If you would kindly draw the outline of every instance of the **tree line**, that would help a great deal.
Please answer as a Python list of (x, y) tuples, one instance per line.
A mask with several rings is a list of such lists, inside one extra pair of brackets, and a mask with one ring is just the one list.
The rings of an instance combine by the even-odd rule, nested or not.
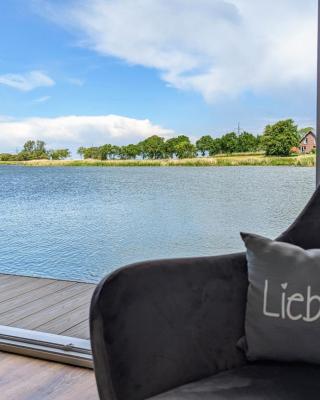
[(115, 159), (135, 159), (138, 157), (142, 159), (156, 159), (177, 158), (181, 159), (186, 158), (192, 158), (200, 155), (204, 156), (207, 155), (212, 156), (221, 153), (248, 152), (254, 152), (260, 149), (260, 138), (248, 132), (242, 132), (239, 136), (235, 132), (231, 132), (224, 135), (220, 138), (214, 138), (209, 135), (202, 136), (194, 145), (188, 136), (182, 135), (172, 138), (166, 140), (159, 136), (153, 135), (136, 144), (131, 144), (123, 146), (118, 146), (110, 144), (105, 144), (101, 146), (85, 147), (80, 147), (77, 152), (83, 159), (98, 159), (102, 160)]
[(124, 146), (118, 146), (110, 144), (105, 144), (101, 146), (85, 147), (79, 147), (78, 154), (85, 159), (98, 159), (102, 160), (115, 159), (136, 159), (137, 157), (145, 159), (189, 158), (200, 156), (213, 156), (219, 154), (224, 154), (241, 153), (263, 151), (268, 155), (281, 156), (288, 156), (293, 153), (298, 146), (302, 136), (311, 128), (304, 128), (298, 131), (298, 127), (292, 119), (278, 121), (276, 124), (266, 126), (262, 135), (257, 135), (244, 131), (239, 134), (232, 132), (225, 134), (219, 138), (214, 138), (210, 135), (203, 136), (193, 144), (188, 136), (182, 135), (172, 138), (166, 140), (159, 136), (155, 135), (151, 136), (136, 144), (131, 144)]
[[(214, 156), (218, 154), (224, 154), (241, 153), (263, 151), (268, 155), (281, 156), (288, 156), (295, 152), (303, 135), (312, 128), (304, 128), (299, 130), (297, 126), (292, 119), (278, 121), (276, 124), (266, 126), (262, 135), (257, 135), (244, 131), (239, 134), (232, 132), (227, 133), (218, 138), (214, 138), (210, 135), (204, 135), (193, 144), (188, 136), (182, 135), (165, 140), (164, 138), (157, 135), (153, 135), (136, 144), (130, 144), (122, 146), (118, 146), (111, 144), (105, 144), (101, 146), (83, 147), (78, 148), (77, 152), (83, 159), (97, 159), (101, 160), (116, 159), (134, 159), (139, 158), (143, 159), (190, 158), (201, 156)], [(24, 145), (22, 150), (16, 154), (0, 154), (0, 161), (45, 159), (60, 160), (70, 157), (70, 151), (66, 149), (47, 150), (45, 142), (28, 140)]]
[(67, 158), (71, 156), (69, 149), (47, 149), (45, 141), (38, 140), (36, 141), (32, 140), (28, 140), (23, 146), (22, 150), (16, 154), (4, 153), (0, 153), (0, 161), (23, 161), (43, 159), (58, 160), (62, 160)]

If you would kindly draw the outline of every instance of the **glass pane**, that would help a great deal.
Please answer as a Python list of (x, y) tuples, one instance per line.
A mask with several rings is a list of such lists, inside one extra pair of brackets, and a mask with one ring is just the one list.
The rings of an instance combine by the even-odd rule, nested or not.
[(214, 1), (142, 1), (138, 8), (134, 2), (116, 1), (74, 1), (29, 1), (13, 0), (0, 3), (1, 24), (0, 65), (0, 250), (0, 324), (89, 339), (88, 308), (93, 290), (101, 278), (123, 265), (147, 259), (214, 255), (244, 250), (238, 232), (249, 231), (275, 238), (290, 225), (305, 205), (315, 187), (316, 2), (279, 2), (276, 13), (274, 2)]

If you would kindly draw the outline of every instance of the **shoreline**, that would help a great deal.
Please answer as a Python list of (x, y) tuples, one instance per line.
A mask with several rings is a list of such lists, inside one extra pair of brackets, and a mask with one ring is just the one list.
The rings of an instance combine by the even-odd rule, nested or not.
[(292, 156), (287, 157), (269, 156), (258, 154), (246, 154), (238, 155), (219, 155), (214, 157), (210, 157), (183, 159), (136, 160), (96, 160), (92, 159), (80, 160), (41, 160), (19, 161), (0, 161), (0, 166), (5, 165), (13, 165), (33, 167), (180, 167), (210, 167), (233, 166), (283, 166), (306, 167), (314, 167), (316, 162), (316, 158), (315, 154)]

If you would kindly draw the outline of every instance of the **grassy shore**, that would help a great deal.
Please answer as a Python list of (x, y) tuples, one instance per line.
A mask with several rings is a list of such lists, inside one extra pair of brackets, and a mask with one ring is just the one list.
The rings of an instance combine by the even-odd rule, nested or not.
[(49, 167), (68, 166), (72, 167), (89, 166), (114, 167), (124, 167), (163, 166), (189, 166), (194, 167), (217, 166), (278, 166), (315, 167), (315, 155), (304, 155), (285, 157), (272, 157), (259, 153), (250, 153), (248, 154), (220, 155), (215, 157), (201, 158), (194, 158), (178, 160), (167, 159), (161, 160), (105, 160), (103, 161), (90, 159), (84, 160), (65, 160), (61, 161), (47, 160), (18, 161), (10, 162), (0, 162), (0, 165), (18, 165), (34, 167)]

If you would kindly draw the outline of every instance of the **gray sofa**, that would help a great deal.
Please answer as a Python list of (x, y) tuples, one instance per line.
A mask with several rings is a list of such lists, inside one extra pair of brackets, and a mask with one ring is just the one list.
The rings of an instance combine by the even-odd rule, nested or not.
[[(90, 315), (91, 337), (95, 371), (99, 393), (102, 400), (143, 400), (147, 399), (176, 400), (286, 399), (290, 400), (303, 399), (320, 399), (320, 366), (309, 364), (291, 364), (266, 362), (248, 363), (236, 343), (244, 334), (244, 322), (247, 288), (247, 269), (245, 253), (222, 256), (152, 261), (139, 263), (120, 269), (104, 279), (98, 286), (93, 296)], [(320, 248), (320, 190), (318, 189), (307, 206), (292, 226), (277, 239), (308, 248)]]

